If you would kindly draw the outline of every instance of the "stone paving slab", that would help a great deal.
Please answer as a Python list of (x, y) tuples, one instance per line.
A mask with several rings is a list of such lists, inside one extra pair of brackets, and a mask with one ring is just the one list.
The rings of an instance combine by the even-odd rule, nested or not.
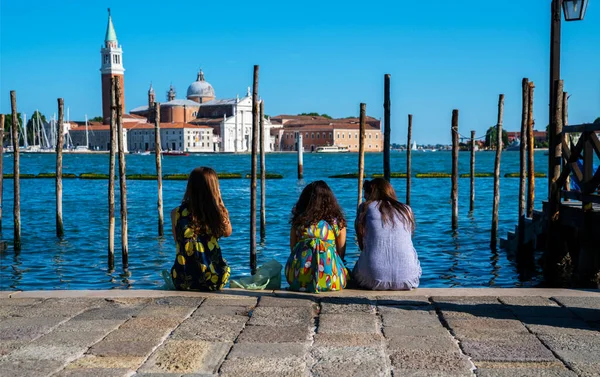
[(316, 295), (288, 292), (228, 290), (218, 293), (151, 291), (70, 291), (14, 292), (0, 297), (0, 376), (7, 376), (266, 376), (335, 376), (340, 375), (373, 376), (547, 376), (552, 377), (591, 376), (600, 374), (600, 331), (597, 313), (600, 309), (600, 291), (548, 289), (419, 289), (407, 292), (346, 291)]

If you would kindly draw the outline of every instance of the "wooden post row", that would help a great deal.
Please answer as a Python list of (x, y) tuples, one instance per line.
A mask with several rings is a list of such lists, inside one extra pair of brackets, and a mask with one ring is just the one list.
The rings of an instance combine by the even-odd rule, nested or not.
[(452, 182), (451, 187), (452, 220), (452, 229), (455, 230), (458, 228), (458, 161), (459, 143), (458, 122), (458, 118), (459, 112), (456, 108), (452, 113), (451, 133), (452, 141), (452, 171), (451, 178)]
[(125, 151), (126, 146), (124, 145), (123, 134), (122, 108), (121, 97), (121, 90), (119, 78), (115, 78), (115, 95), (117, 127), (118, 156), (119, 162), (120, 204), (121, 226), (122, 261), (124, 271), (128, 269), (128, 231), (127, 208), (127, 195), (126, 174)]
[(251, 172), (251, 181), (250, 210), (251, 214), (250, 235), (250, 269), (253, 276), (256, 272), (257, 265), (256, 256), (256, 201), (257, 179), (257, 151), (259, 135), (259, 110), (258, 95), (259, 73), (259, 66), (254, 64), (253, 82), (252, 115), (252, 137)]
[(162, 169), (161, 152), (160, 117), (160, 103), (156, 102), (154, 104), (155, 115), (154, 113), (155, 127), (155, 158), (157, 175), (158, 191), (157, 207), (158, 213), (158, 233), (159, 237), (164, 236), (164, 217), (163, 212), (162, 179)]
[(13, 208), (14, 226), (14, 251), (21, 251), (21, 233), (20, 210), (20, 181), (19, 158), (19, 151), (18, 118), (16, 96), (16, 91), (10, 91), (12, 122), (12, 134), (13, 156), (14, 163), (13, 164), (14, 204)]
[(260, 236), (263, 241), (266, 234), (266, 208), (265, 210), (266, 202), (266, 173), (265, 150), (265, 144), (264, 111), (264, 101), (260, 101), (259, 121), (260, 141), (259, 139), (260, 149), (260, 172), (261, 186), (260, 209)]

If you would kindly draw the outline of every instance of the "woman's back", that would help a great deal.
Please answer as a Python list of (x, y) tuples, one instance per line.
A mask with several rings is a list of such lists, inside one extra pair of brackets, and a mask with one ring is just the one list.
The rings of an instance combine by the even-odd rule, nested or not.
[(379, 201), (369, 202), (364, 221), (365, 234), (362, 241), (363, 249), (353, 271), (353, 277), (360, 286), (368, 289), (381, 290), (401, 290), (417, 288), (421, 274), (421, 269), (417, 254), (412, 243), (410, 228), (405, 225), (402, 218), (397, 212), (393, 212), (393, 222), (383, 222), (381, 213), (378, 207)]

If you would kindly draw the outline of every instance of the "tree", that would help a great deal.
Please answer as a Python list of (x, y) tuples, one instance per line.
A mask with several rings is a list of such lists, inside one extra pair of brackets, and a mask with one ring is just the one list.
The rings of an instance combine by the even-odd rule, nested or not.
[(313, 112), (309, 113), (301, 113), (297, 115), (300, 116), (318, 116), (323, 117), (328, 119), (332, 119), (332, 117), (326, 114), (320, 114), (316, 112)]
[(594, 124), (600, 124), (600, 117), (598, 117), (594, 122)]
[[(46, 117), (38, 111), (36, 110), (28, 121), (27, 124), (27, 135), (28, 141), (33, 141), (34, 139), (33, 134), (34, 136), (34, 125), (39, 124), (43, 126), (45, 122), (46, 124)], [(38, 136), (40, 135), (36, 135), (36, 139)]]
[(103, 122), (103, 120), (104, 120), (102, 116), (97, 116), (92, 118), (88, 121), (93, 122)]
[[(7, 139), (8, 141), (12, 140), (11, 130), (12, 128), (12, 114), (6, 114), (5, 116), (4, 131), (4, 140), (2, 140), (3, 144)], [(21, 113), (18, 113), (17, 116), (19, 124), (22, 124), (23, 121)]]
[[(486, 131), (485, 144), (486, 147), (495, 147), (497, 143), (497, 130), (496, 126), (492, 126)], [(502, 133), (502, 137), (503, 147), (504, 149), (508, 144), (508, 135), (507, 131), (503, 129)]]

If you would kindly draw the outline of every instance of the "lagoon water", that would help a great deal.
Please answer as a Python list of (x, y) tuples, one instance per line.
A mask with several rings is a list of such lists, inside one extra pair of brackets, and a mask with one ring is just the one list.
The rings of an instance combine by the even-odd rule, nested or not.
[[(128, 180), (129, 270), (123, 273), (121, 262), (118, 188), (116, 198), (115, 271), (107, 269), (107, 180), (64, 179), (63, 210), (66, 237), (59, 241), (55, 234), (55, 196), (54, 179), (21, 179), (21, 198), (22, 250), (18, 254), (13, 251), (13, 180), (4, 179), (2, 239), (8, 243), (8, 249), (0, 253), (0, 290), (69, 289), (158, 289), (164, 285), (160, 272), (171, 267), (175, 254), (174, 242), (170, 235), (169, 211), (180, 203), (187, 181), (163, 181), (165, 216), (165, 238), (157, 237), (157, 181)], [(459, 228), (455, 234), (451, 229), (450, 178), (418, 179), (413, 177), (411, 199), (417, 223), (414, 242), (423, 270), (421, 287), (503, 287), (534, 286), (540, 283), (536, 276), (526, 281), (519, 278), (516, 267), (503, 250), (491, 251), (489, 247), (493, 196), (493, 178), (476, 178), (475, 189), (476, 200), (474, 213), (469, 214), (469, 178), (459, 178)], [(284, 266), (289, 254), (289, 214), (303, 187), (312, 180), (325, 179), (332, 188), (345, 211), (349, 224), (353, 224), (358, 192), (356, 179), (329, 179), (329, 175), (357, 172), (357, 154), (324, 154), (304, 153), (304, 181), (296, 180), (296, 154), (275, 153), (266, 155), (267, 172), (283, 174), (284, 179), (267, 179), (267, 227), (265, 240), (258, 245), (258, 265), (275, 258)], [(233, 236), (221, 240), (220, 244), (234, 276), (249, 275), (249, 221), (250, 179), (230, 179), (220, 181), (224, 201), (230, 213), (233, 229)], [(251, 158), (246, 154), (217, 155), (216, 154), (163, 157), (163, 174), (187, 173), (197, 166), (210, 166), (219, 172), (250, 173)], [(519, 178), (502, 178), (500, 185), (499, 235), (504, 238), (517, 222)], [(108, 170), (108, 155), (66, 154), (63, 172), (77, 174), (91, 172), (107, 174)], [(413, 153), (413, 173), (451, 172), (451, 154), (447, 151)], [(55, 171), (55, 156), (51, 154), (21, 154), (21, 174)], [(127, 155), (127, 174), (155, 174), (154, 156)], [(519, 151), (502, 153), (501, 174), (519, 172)], [(476, 152), (476, 172), (493, 172), (495, 152)], [(367, 154), (365, 158), (365, 175), (382, 172), (383, 154)], [(354, 241), (354, 230), (349, 226), (346, 261), (351, 268), (360, 253)], [(406, 153), (394, 151), (391, 155), (392, 172), (404, 172), (406, 168)], [(539, 210), (547, 192), (547, 178), (537, 178), (535, 208)], [(539, 150), (535, 154), (536, 172), (546, 172), (547, 157)], [(459, 174), (469, 173), (469, 152), (459, 154)], [(391, 179), (401, 201), (405, 199), (406, 179)], [(12, 173), (12, 156), (4, 156), (4, 173)]]

